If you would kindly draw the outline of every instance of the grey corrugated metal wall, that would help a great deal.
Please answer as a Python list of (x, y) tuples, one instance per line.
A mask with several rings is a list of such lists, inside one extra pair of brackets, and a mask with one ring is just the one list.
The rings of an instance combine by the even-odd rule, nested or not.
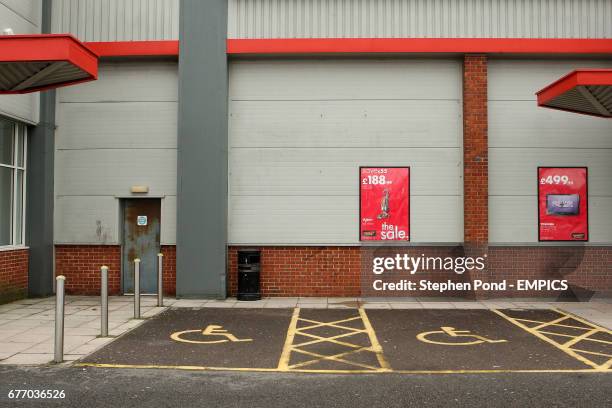
[(178, 40), (179, 20), (179, 0), (53, 0), (52, 33), (71, 33), (83, 41), (133, 41), (156, 40)]
[(131, 185), (149, 185), (149, 196), (162, 196), (162, 217), (161, 244), (172, 244), (176, 243), (176, 160), (178, 93), (178, 68), (175, 62), (122, 62), (101, 64), (98, 81), (58, 89), (56, 145), (56, 179), (55, 242), (59, 244), (119, 244), (119, 202), (117, 198), (129, 196)]
[(532, 243), (538, 241), (537, 206), (537, 166), (589, 166), (589, 208), (590, 244), (608, 244), (612, 243), (612, 158), (612, 121), (604, 119), (536, 107), (536, 91), (574, 69), (582, 67), (601, 67), (612, 68), (612, 61), (572, 60), (493, 60), (489, 61), (489, 221), (489, 239), (491, 243)]
[(228, 38), (342, 38), (346, 37), (363, 38), (491, 37), (518, 38), (612, 38), (612, 1), (607, 0), (294, 0), (229, 0)]
[(461, 77), (461, 63), (457, 60), (400, 59), (401, 60), (311, 60), (233, 61), (230, 66), (229, 170), (229, 244), (358, 244), (358, 166), (411, 166), (411, 219), (412, 241), (420, 243), (457, 243), (463, 240)]

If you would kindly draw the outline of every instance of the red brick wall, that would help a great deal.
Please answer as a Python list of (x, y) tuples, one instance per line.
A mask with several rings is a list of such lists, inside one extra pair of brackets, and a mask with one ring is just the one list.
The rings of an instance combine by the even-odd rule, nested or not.
[[(511, 247), (490, 247), (488, 253), (489, 276), (491, 281), (525, 279), (545, 279), (549, 280), (566, 279), (574, 292), (578, 295), (593, 292), (612, 292), (612, 247), (549, 246), (545, 247)], [(521, 292), (511, 290), (507, 295), (520, 297), (533, 296), (548, 296), (555, 295), (555, 292)]]
[(464, 242), (471, 244), (486, 244), (488, 240), (488, 127), (487, 104), (487, 57), (483, 55), (466, 55), (464, 59), (463, 76), (463, 127), (464, 161)]
[(26, 249), (12, 250), (0, 251), (0, 304), (27, 297), (28, 281), (28, 262), (29, 251)]
[[(514, 289), (503, 292), (478, 292), (440, 293), (436, 292), (394, 293), (378, 293), (369, 290), (372, 279), (370, 259), (374, 256), (392, 256), (397, 253), (404, 254), (448, 257), (468, 256), (479, 257), (487, 254), (487, 268), (484, 272), (459, 274), (438, 271), (420, 272), (412, 276), (388, 275), (396, 279), (402, 278), (415, 280), (426, 279), (438, 281), (472, 282), (476, 279), (493, 282), (521, 279), (567, 279), (574, 293), (588, 297), (591, 292), (612, 291), (612, 247), (491, 247), (477, 254), (475, 247), (406, 247), (402, 248), (344, 247), (276, 247), (268, 246), (258, 248), (262, 250), (261, 288), (263, 296), (417, 296), (453, 296), (465, 298), (528, 297), (543, 297), (558, 296), (561, 291), (520, 292)], [(237, 252), (240, 247), (228, 247), (228, 296), (237, 296)], [(362, 279), (362, 262), (365, 270)]]
[(109, 295), (115, 295), (120, 294), (121, 288), (121, 247), (114, 245), (56, 245), (55, 250), (55, 255), (56, 275), (66, 275), (65, 288), (67, 294), (80, 295), (99, 295), (100, 291), (100, 267), (104, 265), (109, 267), (108, 275), (109, 283)]
[[(56, 265), (56, 275), (63, 275), (67, 278), (65, 283), (66, 293), (76, 295), (100, 295), (100, 268), (103, 264), (109, 267), (109, 295), (116, 295), (121, 293), (121, 247), (116, 245), (57, 245), (55, 249)], [(163, 261), (164, 281), (164, 294), (174, 297), (176, 288), (176, 253), (175, 246), (162, 246), (161, 250), (164, 255)]]
[(176, 292), (176, 246), (172, 245), (165, 245), (161, 247), (161, 251), (164, 256), (163, 259), (163, 291), (165, 295), (171, 296), (175, 296)]
[[(261, 287), (263, 296), (360, 296), (360, 248), (356, 247), (262, 247), (262, 258)], [(228, 247), (228, 286), (230, 296), (235, 296), (237, 292), (237, 255), (238, 247)]]

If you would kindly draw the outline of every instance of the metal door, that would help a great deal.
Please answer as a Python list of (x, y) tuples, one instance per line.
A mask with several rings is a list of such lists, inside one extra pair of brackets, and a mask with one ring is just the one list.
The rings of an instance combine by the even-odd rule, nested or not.
[(134, 293), (134, 259), (138, 257), (141, 261), (140, 266), (140, 293), (157, 293), (157, 255), (160, 250), (160, 215), (161, 199), (137, 198), (139, 199), (123, 199), (123, 215), (124, 225), (123, 230), (122, 271), (122, 288), (124, 293)]

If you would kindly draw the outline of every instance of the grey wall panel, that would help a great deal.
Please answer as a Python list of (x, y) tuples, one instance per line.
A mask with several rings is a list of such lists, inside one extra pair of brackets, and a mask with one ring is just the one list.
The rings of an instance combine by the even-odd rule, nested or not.
[(489, 125), (489, 147), (494, 148), (518, 148), (528, 146), (532, 148), (546, 148), (550, 147), (563, 148), (575, 148), (579, 138), (579, 147), (584, 148), (612, 148), (612, 123), (608, 120), (603, 120), (585, 115), (568, 114), (567, 112), (550, 109), (536, 108), (536, 101), (499, 100), (501, 101), (489, 101), (489, 115), (494, 119)]
[[(537, 220), (537, 198), (535, 194), (528, 196), (491, 196), (489, 203), (490, 208), (489, 215), (490, 224), (489, 229), (489, 238), (492, 243), (522, 243), (538, 241)], [(589, 227), (590, 243), (612, 243), (612, 217), (609, 216), (609, 212), (612, 207), (612, 197), (606, 196), (595, 196), (591, 195), (589, 201)]]
[(263, 63), (259, 61), (234, 61), (230, 66), (231, 81), (229, 91), (231, 100), (315, 100), (358, 100), (369, 99), (396, 100), (400, 99), (425, 100), (436, 100), (440, 99), (457, 100), (461, 98), (461, 66), (458, 60), (444, 60), (408, 59), (398, 60), (378, 59), (357, 63), (353, 60), (280, 60)]
[(58, 90), (55, 178), (56, 208), (56, 243), (80, 243), (103, 242), (91, 231), (91, 225), (96, 223), (95, 210), (99, 208), (106, 234), (104, 243), (117, 243), (120, 222), (117, 197), (130, 196), (130, 187), (134, 185), (149, 185), (149, 196), (163, 196), (161, 238), (163, 244), (175, 244), (176, 230), (177, 102), (177, 63), (147, 61), (101, 64), (98, 82), (80, 86), (78, 93), (69, 87)]
[(489, 100), (537, 101), (536, 93), (545, 87), (573, 70), (580, 68), (612, 68), (612, 59), (604, 60), (593, 60), (589, 59), (569, 60), (519, 60), (490, 59), (488, 68), (490, 76), (488, 94)]
[[(118, 218), (120, 213), (119, 204), (119, 199), (109, 196), (59, 196), (56, 201), (55, 224), (62, 227), (57, 229), (55, 240), (55, 244), (120, 244), (120, 225)], [(160, 239), (162, 245), (174, 245), (176, 241), (176, 196), (165, 196), (161, 201), (161, 230)]]
[(546, 109), (537, 107), (535, 92), (573, 69), (580, 67), (612, 67), (612, 61), (572, 60), (490, 60), (489, 69), (489, 237), (491, 243), (537, 243), (537, 166), (587, 166), (589, 170), (589, 203), (590, 244), (608, 244), (612, 242), (612, 232), (609, 215), (612, 211), (612, 183), (612, 123), (608, 120)]
[(412, 242), (462, 242), (463, 231), (462, 172), (462, 141), (460, 64), (457, 60), (329, 60), (237, 61), (230, 66), (230, 93), (229, 152), (230, 185), (229, 243), (234, 244), (358, 244), (358, 166), (411, 166), (412, 226)]
[[(0, 0), (0, 31), (10, 28), (16, 34), (37, 34), (41, 32), (41, 22), (42, 2), (38, 0), (16, 1), (18, 0)], [(0, 95), (0, 114), (17, 120), (32, 124), (36, 124), (39, 119), (39, 93), (33, 93), (21, 95)]]
[[(344, 101), (330, 100), (308, 101), (242, 101), (233, 100), (232, 105), (231, 118), (232, 146), (272, 148), (287, 147), (337, 147), (348, 146), (366, 148), (370, 147), (397, 148), (438, 146), (455, 147), (459, 144), (461, 120), (461, 103), (456, 100), (356, 100)], [(439, 120), (440, 117), (445, 118), (455, 117), (457, 121)], [(255, 128), (251, 125), (255, 122), (259, 125)]]
[(176, 244), (176, 195), (166, 195), (161, 201), (161, 223), (160, 240), (162, 245), (172, 245)]
[(410, 37), (417, 38), (487, 37), (498, 38), (612, 38), (612, 2), (604, 0), (356, 0), (229, 0), (228, 38), (394, 38)]
[(42, 5), (42, 0), (0, 0), (0, 4), (11, 10), (11, 11), (25, 20), (35, 27), (41, 27)]
[(129, 195), (131, 185), (146, 185), (150, 187), (149, 194), (156, 196), (168, 194), (176, 195), (176, 149), (92, 149), (90, 150), (57, 150), (56, 159), (56, 192), (57, 196), (68, 195)]
[(57, 147), (62, 150), (95, 149), (176, 149), (177, 107), (177, 102), (134, 102), (112, 103), (91, 102), (89, 103), (63, 103), (62, 108), (58, 113), (56, 122), (61, 128), (61, 136)]
[(0, 95), (0, 114), (11, 118), (31, 124), (37, 124), (39, 120), (39, 93), (29, 93), (31, 94), (15, 95)]
[[(230, 198), (230, 243), (247, 245), (284, 244), (302, 245), (307, 244), (322, 245), (355, 244), (358, 237), (358, 196), (354, 194), (343, 196), (301, 196), (297, 195), (281, 197), (275, 196), (254, 196), (234, 197)], [(420, 242), (446, 242), (455, 243), (463, 240), (462, 210), (462, 196), (439, 196), (434, 200), (427, 196), (413, 196), (411, 202), (411, 232), (413, 237), (418, 237)]]
[(85, 83), (78, 86), (62, 88), (58, 95), (60, 103), (67, 102), (176, 102), (178, 98), (178, 79), (177, 64), (173, 62), (123, 62), (119, 63), (104, 63), (99, 66), (99, 80)]
[[(501, 196), (489, 196), (489, 241), (494, 244), (497, 243), (526, 243), (538, 241), (537, 228), (537, 196), (535, 194), (528, 196), (517, 196), (513, 195)], [(530, 179), (535, 179), (534, 174)], [(529, 180), (534, 184), (534, 180)], [(489, 162), (491, 167), (491, 159)]]
[(59, 196), (56, 200), (55, 223), (62, 228), (56, 228), (55, 244), (119, 244), (119, 238), (117, 217), (119, 216), (119, 200), (110, 196)]
[(13, 2), (0, 1), (0, 30), (11, 28), (14, 34), (37, 34), (41, 32), (40, 20), (40, 16), (42, 9), (41, 2), (36, 2), (38, 7), (34, 4), (23, 4), (24, 8), (17, 8)]
[(612, 218), (610, 215), (610, 211), (612, 208), (612, 197), (608, 196), (598, 196), (596, 197), (591, 197), (589, 205), (589, 217), (590, 221), (589, 225), (590, 241), (602, 243), (612, 243)]
[(135, 41), (158, 40), (177, 40), (179, 27), (179, 0), (53, 0), (53, 9), (52, 32), (57, 33), (71, 33), (82, 41)]
[(544, 148), (545, 149), (525, 147), (521, 148), (491, 148), (489, 156), (490, 168), (489, 177), (490, 175), (489, 195), (535, 195), (537, 190), (537, 166), (589, 166), (589, 194), (596, 196), (612, 196), (612, 183), (610, 182), (612, 174), (612, 149), (586, 149), (580, 148), (566, 149)]
[(341, 148), (326, 148), (320, 149), (302, 148), (298, 149), (286, 148), (232, 148), (230, 160), (232, 195), (316, 195), (356, 195), (358, 191), (358, 166), (375, 166), (381, 163), (390, 166), (411, 166), (411, 194), (434, 196), (438, 194), (449, 195), (461, 195), (462, 185), (458, 176), (462, 161), (462, 152), (460, 148), (398, 148), (394, 149), (378, 148), (351, 148), (349, 144)]

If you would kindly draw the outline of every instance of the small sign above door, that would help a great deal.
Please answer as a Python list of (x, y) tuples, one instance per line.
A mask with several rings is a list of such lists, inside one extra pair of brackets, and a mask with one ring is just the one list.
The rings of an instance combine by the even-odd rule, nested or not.
[(146, 226), (148, 222), (147, 216), (143, 215), (139, 215), (138, 217), (137, 215), (137, 225), (140, 226)]

